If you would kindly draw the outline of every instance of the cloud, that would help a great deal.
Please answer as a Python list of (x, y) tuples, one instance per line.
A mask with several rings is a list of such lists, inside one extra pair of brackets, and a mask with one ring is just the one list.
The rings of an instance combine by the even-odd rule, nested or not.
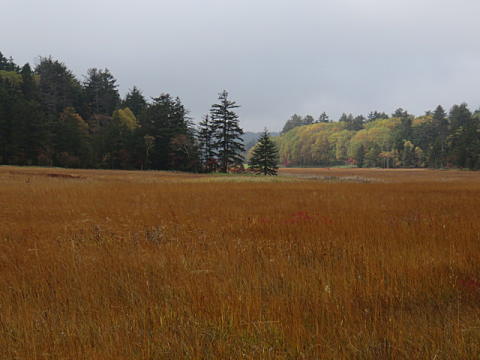
[(9, 17), (5, 17), (0, 24), (0, 33), (4, 34), (0, 51), (15, 58), (20, 63), (34, 61), (38, 55), (51, 55), (65, 62), (78, 75), (84, 74), (89, 67), (108, 67), (118, 79), (123, 93), (134, 85), (139, 86), (148, 97), (167, 92), (180, 97), (196, 119), (208, 111), (218, 92), (225, 88), (242, 106), (240, 113), (243, 126), (250, 130), (260, 130), (265, 126), (277, 131), (292, 113), (311, 113), (316, 116), (325, 111), (335, 118), (343, 112), (365, 113), (375, 109), (391, 112), (399, 105), (415, 113), (420, 113), (441, 103), (448, 105), (467, 100), (474, 108), (480, 104), (478, 92), (480, 49), (477, 39), (480, 27), (477, 17), (480, 10), (480, 2), (473, 0), (335, 0), (300, 1), (280, 0), (216, 0), (138, 1), (88, 0), (81, 2), (23, 0), (9, 3)]

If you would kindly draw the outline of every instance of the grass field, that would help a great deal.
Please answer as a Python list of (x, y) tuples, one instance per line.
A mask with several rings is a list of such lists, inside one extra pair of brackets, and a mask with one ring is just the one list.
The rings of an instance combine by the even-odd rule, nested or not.
[(284, 169), (278, 178), (194, 175), (178, 173), (76, 170), (0, 167), (0, 359), (479, 359), (480, 346), (480, 173), (461, 171), (334, 169)]

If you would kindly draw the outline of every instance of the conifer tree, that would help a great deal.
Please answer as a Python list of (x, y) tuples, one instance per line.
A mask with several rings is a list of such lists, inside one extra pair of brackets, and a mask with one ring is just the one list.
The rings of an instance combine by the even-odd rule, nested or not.
[(448, 127), (449, 125), (446, 113), (442, 106), (439, 105), (433, 113), (432, 118), (432, 129), (433, 141), (431, 155), (431, 164), (435, 167), (442, 167), (446, 166), (446, 142), (448, 135)]
[(317, 122), (320, 123), (326, 123), (330, 122), (329, 117), (326, 113), (327, 112), (323, 112), (319, 117)]
[(238, 166), (243, 164), (243, 156), (242, 154), (245, 150), (242, 137), (244, 133), (239, 124), (238, 116), (233, 110), (239, 107), (236, 102), (228, 99), (228, 92), (224, 90), (219, 96), (219, 103), (212, 105), (210, 113), (211, 120), (215, 131), (215, 136), (214, 147), (216, 151), (220, 165), (220, 170), (226, 174), (230, 166)]
[(387, 119), (390, 117), (385, 113), (383, 112), (373, 111), (368, 114), (367, 122), (371, 122), (380, 119)]
[(275, 143), (271, 139), (267, 129), (265, 129), (254, 149), (252, 156), (249, 162), (249, 168), (258, 174), (269, 175), (277, 175), (279, 158), (278, 154), (278, 150)]
[(147, 103), (141, 91), (135, 86), (127, 94), (123, 103), (123, 107), (128, 107), (134, 114), (138, 118), (146, 108), (147, 107)]
[(67, 107), (72, 107), (79, 108), (79, 102), (81, 97), (82, 89), (81, 85), (72, 72), (67, 67), (64, 63), (49, 58), (41, 58), (40, 63), (36, 66), (35, 71), (39, 78), (38, 89), (41, 102), (47, 113), (50, 119), (57, 120), (60, 113)]
[(88, 108), (88, 115), (98, 114), (110, 116), (117, 109), (120, 102), (120, 97), (118, 91), (118, 86), (114, 77), (108, 69), (101, 70), (94, 68), (88, 70), (87, 77), (84, 84), (84, 93)]
[(299, 126), (305, 125), (304, 119), (300, 116), (297, 114), (293, 114), (286, 122), (281, 132), (281, 134), (285, 134), (286, 133), (292, 129)]
[(199, 124), (198, 135), (197, 135), (199, 146), (200, 159), (203, 170), (209, 172), (213, 171), (216, 163), (216, 155), (214, 147), (214, 141), (215, 129), (213, 128), (213, 124), (208, 114), (204, 118)]
[[(185, 164), (193, 164), (191, 157), (194, 156), (194, 151), (190, 151), (193, 147), (193, 133), (187, 112), (179, 98), (173, 98), (168, 94), (162, 94), (158, 97), (152, 99), (152, 103), (148, 105), (140, 118), (140, 123), (144, 135), (152, 136), (154, 140), (152, 147), (149, 153), (151, 164), (154, 169), (185, 170)], [(188, 148), (188, 152), (184, 152), (181, 157), (178, 148), (184, 149)], [(171, 155), (175, 153), (175, 160)]]

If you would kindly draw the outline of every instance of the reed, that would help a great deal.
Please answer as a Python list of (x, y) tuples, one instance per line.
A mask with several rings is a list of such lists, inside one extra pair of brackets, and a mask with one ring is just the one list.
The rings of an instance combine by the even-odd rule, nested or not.
[[(474, 359), (480, 352), (480, 173), (455, 171), (322, 170), (310, 169), (282, 170), (282, 174), (309, 175), (299, 179), (290, 176), (274, 181), (257, 181), (249, 176), (247, 181), (221, 181), (222, 177), (158, 172), (101, 171), (0, 167), (0, 359), (419, 359)], [(318, 181), (314, 177), (327, 176), (372, 179), (368, 181)]]

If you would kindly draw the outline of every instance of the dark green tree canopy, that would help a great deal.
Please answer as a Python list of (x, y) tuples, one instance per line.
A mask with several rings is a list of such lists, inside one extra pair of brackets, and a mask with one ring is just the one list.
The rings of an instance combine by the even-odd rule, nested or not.
[(275, 144), (271, 139), (267, 129), (265, 129), (259, 140), (253, 149), (253, 153), (250, 159), (249, 164), (249, 168), (253, 171), (258, 174), (269, 175), (277, 175), (279, 158), (278, 150)]
[(7, 71), (18, 71), (18, 66), (16, 65), (11, 57), (7, 59), (0, 51), (0, 70)]
[(382, 119), (387, 119), (389, 118), (388, 114), (387, 114), (383, 112), (373, 111), (369, 113), (367, 119), (368, 122), (377, 120)]
[(324, 112), (319, 116), (318, 121), (318, 123), (326, 123), (330, 122), (329, 116)]
[(402, 108), (398, 108), (392, 115), (392, 117), (399, 118), (406, 118), (410, 117), (410, 115), (407, 111)]
[(242, 137), (243, 131), (239, 125), (239, 119), (234, 110), (239, 107), (235, 101), (231, 101), (228, 96), (228, 92), (225, 90), (219, 94), (218, 104), (213, 104), (210, 111), (210, 116), (215, 136), (215, 140), (213, 144), (219, 161), (221, 171), (226, 173), (231, 166), (241, 166), (243, 163), (243, 154), (245, 150)]
[[(179, 98), (173, 98), (168, 94), (161, 94), (159, 97), (152, 99), (153, 101), (142, 114), (140, 118), (140, 122), (144, 134), (153, 137), (153, 142), (151, 152), (151, 163), (154, 169), (173, 169), (183, 167), (182, 160), (190, 164), (194, 162), (193, 156), (197, 156), (194, 150), (194, 135), (187, 112)], [(175, 159), (170, 156), (175, 152)]]
[(78, 108), (80, 104), (82, 88), (80, 84), (71, 71), (62, 63), (49, 57), (40, 59), (40, 63), (36, 67), (35, 72), (39, 77), (39, 94), (43, 105), (49, 116), (54, 117), (61, 113), (65, 108), (70, 107)]
[(217, 155), (215, 147), (215, 130), (213, 122), (209, 115), (205, 115), (203, 119), (199, 124), (198, 133), (198, 140), (200, 156), (200, 160), (204, 171), (209, 172), (214, 171), (217, 165)]
[(134, 113), (136, 117), (139, 117), (146, 108), (147, 107), (147, 103), (145, 98), (140, 90), (135, 86), (127, 93), (127, 94), (124, 101), (123, 102), (123, 106), (128, 108)]
[(454, 105), (450, 111), (449, 117), (450, 125), (452, 129), (457, 129), (464, 126), (468, 125), (469, 122), (472, 116), (472, 114), (468, 108), (468, 104), (463, 103), (459, 105)]
[(298, 126), (306, 125), (305, 124), (304, 119), (299, 115), (295, 114), (290, 117), (290, 118), (285, 124), (283, 128), (281, 133), (283, 134)]
[(120, 103), (120, 97), (118, 91), (118, 86), (114, 77), (108, 69), (101, 70), (94, 68), (88, 70), (84, 85), (85, 100), (87, 104), (87, 113), (89, 116), (93, 114), (110, 115), (117, 109)]

